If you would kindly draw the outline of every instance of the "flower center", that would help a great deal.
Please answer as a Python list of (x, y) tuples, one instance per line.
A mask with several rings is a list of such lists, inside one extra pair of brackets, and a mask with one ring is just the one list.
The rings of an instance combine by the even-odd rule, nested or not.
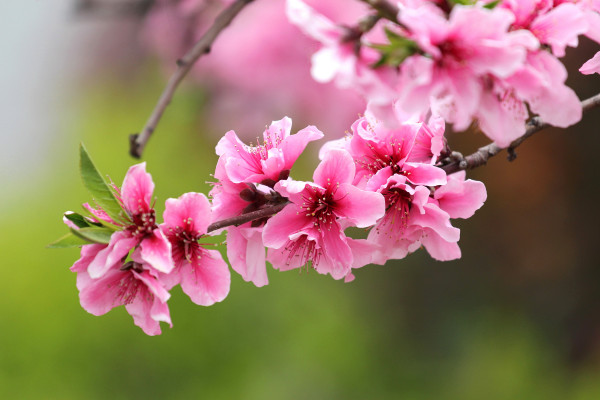
[(308, 217), (314, 218), (314, 225), (318, 227), (319, 231), (324, 226), (329, 228), (337, 218), (335, 214), (335, 203), (332, 191), (308, 186), (307, 193), (303, 198), (303, 202), (301, 206), (302, 212)]
[(400, 189), (394, 188), (386, 189), (382, 194), (384, 195), (386, 206), (386, 213), (377, 227), (377, 233), (387, 235), (390, 237), (399, 236), (408, 227), (408, 218), (412, 203), (410, 194)]
[(140, 238), (150, 234), (156, 229), (157, 229), (155, 213), (154, 209), (150, 209), (149, 211), (139, 213), (132, 216), (133, 224), (128, 227), (135, 237)]
[[(307, 265), (307, 271), (309, 267), (315, 268), (318, 264), (323, 251), (316, 246), (316, 241), (312, 240), (309, 240), (307, 235), (303, 235), (292, 241), (287, 242), (284, 248), (284, 252), (287, 252), (287, 258), (286, 265), (291, 266), (293, 268), (297, 266), (302, 266)], [(313, 265), (308, 265), (310, 261)]]

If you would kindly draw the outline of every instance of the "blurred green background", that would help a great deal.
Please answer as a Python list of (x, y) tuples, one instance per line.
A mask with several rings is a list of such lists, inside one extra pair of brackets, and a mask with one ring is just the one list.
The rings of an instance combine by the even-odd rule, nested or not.
[[(446, 263), (435, 262), (423, 251), (384, 266), (368, 266), (356, 272), (356, 280), (349, 285), (315, 273), (269, 271), (270, 285), (258, 289), (233, 273), (230, 296), (222, 303), (206, 308), (193, 305), (178, 288), (169, 302), (174, 328), (163, 327), (163, 336), (146, 337), (122, 307), (98, 318), (80, 308), (74, 274), (67, 270), (78, 257), (78, 249), (48, 250), (44, 246), (66, 233), (60, 217), (65, 210), (77, 210), (89, 198), (77, 174), (78, 142), (84, 142), (101, 171), (120, 183), (133, 160), (127, 155), (127, 135), (140, 130), (166, 80), (153, 61), (132, 62), (116, 56), (131, 51), (124, 43), (117, 54), (101, 52), (104, 65), (86, 66), (88, 72), (60, 82), (70, 83), (60, 101), (49, 95), (58, 122), (47, 128), (35, 113), (28, 116), (40, 133), (3, 132), (3, 165), (0, 222), (2, 230), (0, 273), (0, 399), (76, 399), (199, 398), (222, 399), (600, 399), (600, 275), (598, 252), (600, 233), (598, 150), (600, 146), (600, 109), (569, 130), (545, 130), (518, 148), (518, 159), (510, 164), (500, 155), (469, 175), (486, 183), (490, 198), (471, 220), (455, 222), (461, 228), (463, 259)], [(149, 144), (144, 158), (156, 184), (157, 208), (161, 213), (166, 199), (190, 191), (207, 192), (216, 160), (213, 148), (221, 134), (201, 108), (211, 96), (189, 85), (179, 92)], [(571, 85), (583, 99), (600, 91), (599, 77), (575, 77), (575, 71), (597, 48), (586, 41), (579, 52), (571, 52)], [(467, 153), (486, 142), (483, 137), (467, 134), (451, 138), (452, 147)], [(316, 163), (314, 152), (303, 155), (294, 176), (307, 179)], [(34, 11), (22, 9), (24, 17), (38, 12), (39, 2), (26, 1)], [(318, 121), (293, 121), (296, 130)], [(263, 130), (259, 125), (244, 133), (252, 137)], [(64, 18), (55, 24), (85, 24)], [(10, 118), (11, 108), (2, 107), (3, 118)]]

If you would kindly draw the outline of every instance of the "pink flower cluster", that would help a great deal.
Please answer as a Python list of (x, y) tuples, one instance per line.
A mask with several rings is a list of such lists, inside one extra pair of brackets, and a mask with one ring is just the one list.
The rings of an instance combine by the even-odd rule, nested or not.
[[(483, 132), (501, 147), (506, 147), (515, 139), (525, 133), (525, 122), (532, 112), (551, 125), (566, 127), (579, 121), (582, 113), (580, 102), (574, 92), (564, 84), (568, 73), (557, 57), (564, 57), (566, 46), (578, 46), (578, 36), (583, 34), (600, 43), (600, 5), (599, 1), (503, 0), (498, 2), (476, 1), (469, 5), (461, 5), (451, 2), (403, 0), (397, 3), (399, 10), (396, 21), (380, 20), (376, 26), (353, 43), (347, 40), (344, 27), (337, 25), (300, 0), (287, 0), (288, 19), (323, 46), (313, 57), (312, 74), (317, 81), (335, 80), (339, 86), (357, 88), (370, 102), (370, 109), (384, 121), (390, 120), (391, 104), (405, 113), (420, 115), (430, 110), (452, 124), (455, 130), (465, 130), (475, 119)], [(598, 55), (582, 67), (582, 73), (598, 72)], [(382, 47), (394, 54), (404, 53), (391, 63), (380, 56)], [(384, 61), (382, 66), (373, 67), (378, 58)]]
[[(124, 305), (138, 326), (148, 335), (161, 334), (159, 321), (171, 323), (167, 301), (170, 296), (168, 290), (178, 284), (194, 303), (207, 306), (223, 300), (229, 292), (230, 274), (228, 267), (218, 251), (206, 249), (198, 240), (205, 234), (212, 219), (211, 206), (205, 195), (196, 193), (187, 193), (176, 199), (168, 199), (163, 217), (164, 222), (158, 226), (154, 209), (151, 203), (154, 186), (151, 177), (145, 170), (145, 163), (131, 166), (124, 180), (121, 190), (115, 189), (126, 216), (126, 222), (114, 221), (102, 210), (85, 205), (91, 214), (89, 221), (108, 223), (118, 229), (111, 235), (109, 244), (91, 244), (82, 246), (81, 257), (71, 268), (77, 274), (77, 283), (82, 307), (93, 315), (101, 315), (120, 305)], [(66, 222), (72, 229), (80, 229), (66, 218)]]
[[(120, 190), (114, 184), (111, 189), (121, 210), (117, 219), (99, 206), (83, 205), (90, 214), (74, 224), (73, 214), (65, 214), (65, 221), (75, 235), (91, 239), (81, 247), (81, 258), (70, 268), (76, 275), (82, 308), (95, 315), (101, 315), (122, 304), (144, 332), (151, 335), (161, 334), (160, 321), (172, 324), (167, 303), (170, 289), (179, 284), (194, 303), (207, 306), (223, 300), (229, 292), (230, 273), (227, 265), (217, 250), (206, 248), (202, 237), (227, 230), (227, 256), (234, 271), (257, 286), (267, 285), (267, 260), (275, 269), (283, 271), (303, 267), (347, 281), (355, 279), (352, 270), (372, 263), (383, 264), (389, 259), (400, 259), (422, 246), (437, 260), (451, 260), (461, 257), (458, 246), (459, 230), (451, 225), (451, 218), (468, 218), (484, 203), (487, 194), (482, 183), (465, 179), (463, 172), (449, 176), (435, 164), (446, 151), (443, 120), (434, 117), (427, 123), (420, 121), (398, 121), (398, 128), (390, 130), (370, 116), (361, 118), (352, 125), (352, 134), (344, 139), (325, 143), (320, 152), (322, 159), (309, 182), (294, 180), (289, 176), (294, 164), (309, 143), (321, 139), (324, 134), (312, 125), (291, 135), (291, 118), (275, 121), (264, 130), (262, 142), (245, 145), (233, 131), (227, 132), (215, 148), (219, 158), (215, 173), (216, 181), (211, 192), (212, 203), (201, 193), (187, 193), (176, 199), (167, 199), (162, 223), (158, 223), (152, 201), (154, 185), (143, 163), (130, 167)], [(350, 227), (365, 228), (368, 232), (363, 239), (350, 238), (345, 232)], [(238, 226), (234, 222), (208, 229), (213, 222), (252, 216)], [(106, 241), (88, 236), (89, 231), (110, 233)]]
[[(308, 143), (323, 136), (315, 127), (307, 127), (292, 136), (289, 117), (273, 122), (264, 132), (264, 141), (253, 146), (243, 144), (233, 132), (228, 132), (216, 148), (220, 157), (215, 174), (218, 181), (211, 192), (214, 212), (221, 218), (229, 218), (253, 211), (269, 209), (275, 205), (286, 205), (281, 211), (273, 216), (268, 215), (240, 226), (228, 228), (227, 251), (231, 265), (244, 279), (260, 286), (267, 284), (266, 260), (275, 268), (282, 271), (303, 267), (310, 268), (338, 279), (353, 280), (352, 270), (371, 263), (383, 264), (389, 259), (400, 259), (422, 246), (437, 260), (451, 260), (461, 257), (458, 246), (459, 230), (451, 225), (450, 218), (469, 218), (486, 200), (486, 191), (482, 183), (465, 179), (464, 173), (447, 176), (443, 169), (435, 166), (445, 148), (443, 119), (433, 118), (429, 123), (398, 121), (398, 128), (391, 130), (371, 117), (362, 117), (354, 123), (350, 137), (325, 144), (321, 150), (321, 161), (314, 172), (312, 182), (298, 181), (289, 177), (291, 166)], [(345, 230), (350, 227), (366, 228), (369, 232), (366, 239), (356, 239), (346, 236)]]

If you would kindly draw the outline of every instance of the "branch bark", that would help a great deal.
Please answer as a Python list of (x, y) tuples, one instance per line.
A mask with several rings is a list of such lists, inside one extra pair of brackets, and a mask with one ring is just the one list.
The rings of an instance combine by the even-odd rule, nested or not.
[[(513, 151), (528, 138), (538, 132), (551, 126), (536, 116), (528, 121), (527, 126), (526, 133), (512, 142), (508, 147), (504, 148), (497, 146), (494, 142), (480, 148), (475, 152), (462, 158), (440, 166), (448, 175), (462, 170), (473, 169), (486, 164), (490, 158), (507, 149), (509, 161), (513, 161), (516, 155)], [(600, 94), (598, 94), (581, 102), (584, 114), (595, 107), (600, 107)]]
[(243, 214), (239, 216), (234, 217), (215, 222), (207, 227), (207, 231), (208, 233), (230, 226), (238, 226), (251, 221), (271, 216), (277, 213), (287, 206), (291, 202), (287, 201), (282, 203), (255, 211)]
[(255, 0), (237, 0), (225, 9), (218, 15), (213, 24), (194, 46), (181, 58), (177, 62), (177, 69), (169, 80), (152, 113), (146, 123), (141, 133), (130, 135), (130, 154), (136, 158), (140, 158), (151, 136), (159, 122), (166, 108), (169, 104), (176, 90), (180, 83), (190, 70), (196, 61), (203, 55), (209, 53), (212, 45), (221, 32), (225, 29), (244, 7)]

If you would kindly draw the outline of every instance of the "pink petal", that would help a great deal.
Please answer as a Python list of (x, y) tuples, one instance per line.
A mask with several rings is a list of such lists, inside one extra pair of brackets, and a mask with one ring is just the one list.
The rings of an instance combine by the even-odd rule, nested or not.
[(322, 138), (324, 136), (322, 132), (313, 126), (309, 126), (286, 138), (281, 145), (282, 150), (284, 155), (285, 163), (284, 169), (291, 169), (293, 165), (299, 156), (305, 149), (308, 143)]
[(411, 183), (418, 185), (433, 186), (446, 185), (447, 179), (445, 171), (432, 165), (417, 163), (405, 163), (403, 166), (403, 173)]
[(268, 284), (268, 280), (265, 259), (265, 248), (262, 242), (262, 229), (229, 227), (227, 233), (227, 256), (232, 267), (236, 272), (240, 274), (245, 281), (254, 283), (258, 288)]
[(131, 237), (129, 231), (118, 231), (112, 234), (108, 247), (100, 251), (89, 265), (88, 272), (91, 278), (96, 279), (100, 277), (116, 264), (120, 263), (121, 259), (127, 255), (132, 248), (138, 244), (138, 239)]
[(388, 184), (389, 179), (393, 176), (392, 168), (388, 166), (379, 170), (372, 176), (368, 180), (365, 189), (369, 191), (378, 192), (385, 188)]
[(438, 200), (439, 207), (450, 215), (451, 218), (469, 218), (481, 207), (487, 198), (487, 194), (485, 186), (482, 182), (471, 180), (464, 181), (465, 172), (461, 171), (460, 173), (452, 174), (448, 184), (440, 187), (435, 191), (434, 198)]
[(351, 183), (354, 177), (355, 171), (355, 167), (354, 162), (351, 156), (347, 151), (335, 149), (331, 149), (325, 156), (314, 172), (313, 177), (315, 183), (325, 188), (332, 185), (340, 185), (346, 183)]
[(125, 208), (132, 214), (137, 214), (149, 211), (154, 188), (154, 184), (150, 174), (146, 172), (146, 163), (144, 162), (130, 167), (125, 177), (122, 187), (121, 193)]
[(173, 270), (174, 264), (171, 253), (172, 249), (169, 241), (160, 229), (155, 229), (151, 235), (145, 237), (142, 241), (140, 245), (141, 250), (140, 255), (141, 260), (157, 271), (167, 274)]
[(286, 244), (292, 234), (296, 233), (308, 227), (312, 227), (313, 223), (312, 219), (307, 217), (299, 211), (299, 207), (295, 204), (290, 204), (277, 214), (269, 219), (263, 229), (263, 242), (266, 247), (273, 248), (279, 248)]
[(325, 274), (329, 273), (335, 279), (342, 279), (350, 272), (353, 260), (352, 252), (338, 223), (334, 223), (331, 228), (322, 232), (323, 253), (314, 268), (321, 274)]
[(129, 299), (128, 293), (129, 285), (135, 284), (135, 280), (130, 271), (122, 271), (118, 268), (113, 268), (97, 279), (91, 280), (88, 284), (81, 288), (79, 294), (81, 306), (90, 313), (97, 316), (105, 314), (113, 308), (127, 303)]
[(211, 222), (211, 207), (209, 202), (204, 194), (190, 192), (184, 194), (177, 199), (169, 198), (166, 202), (166, 208), (163, 214), (165, 228), (175, 228), (179, 227), (183, 228), (187, 231), (201, 234), (205, 234), (208, 226)]
[(437, 206), (431, 203), (425, 205), (425, 213), (423, 214), (411, 212), (409, 218), (409, 224), (418, 226), (424, 228), (430, 228), (443, 238), (445, 241), (456, 242), (460, 239), (460, 230), (454, 227), (450, 223), (450, 216), (444, 211)]
[(589, 60), (585, 63), (582, 66), (579, 70), (582, 74), (589, 75), (595, 73), (596, 73), (600, 74), (600, 51), (598, 52), (597, 52), (593, 58)]
[(379, 193), (362, 190), (349, 184), (342, 184), (338, 189), (335, 195), (335, 214), (341, 217), (350, 219), (354, 225), (360, 228), (371, 226), (380, 218), (385, 214), (385, 198)]
[(255, 178), (263, 174), (259, 160), (261, 159), (249, 153), (248, 148), (237, 136), (234, 131), (228, 131), (225, 135), (219, 142), (216, 147), (217, 154), (225, 158), (225, 170), (227, 175), (232, 182), (237, 183), (243, 182), (247, 180), (251, 177)]
[(228, 295), (230, 287), (230, 273), (227, 265), (217, 250), (208, 250), (202, 254), (201, 259), (193, 259), (191, 263), (186, 263), (181, 270), (181, 285), (182, 289), (190, 298), (195, 303), (199, 305), (208, 306), (221, 301)]
[(439, 261), (448, 261), (461, 258), (461, 253), (460, 248), (456, 242), (449, 242), (445, 240), (434, 231), (426, 228), (424, 236), (421, 238), (421, 242), (428, 252), (430, 256)]

